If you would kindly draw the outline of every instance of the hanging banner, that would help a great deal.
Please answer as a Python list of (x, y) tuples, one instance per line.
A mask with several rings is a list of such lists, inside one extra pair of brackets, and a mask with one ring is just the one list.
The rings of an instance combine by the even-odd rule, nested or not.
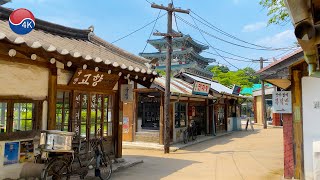
[(132, 102), (133, 100), (133, 85), (131, 84), (122, 84), (121, 87), (121, 101), (125, 103), (128, 102)]
[(208, 96), (208, 95), (210, 88), (210, 86), (212, 85), (201, 82), (195, 81), (192, 94), (197, 95), (199, 95)]
[(277, 91), (273, 93), (273, 113), (292, 113), (292, 104), (291, 91)]

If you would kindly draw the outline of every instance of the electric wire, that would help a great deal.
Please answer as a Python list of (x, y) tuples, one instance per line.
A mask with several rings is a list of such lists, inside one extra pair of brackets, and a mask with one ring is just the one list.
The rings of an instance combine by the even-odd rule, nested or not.
[(142, 52), (143, 54), (148, 44), (148, 40), (150, 40), (151, 37), (153, 33), (155, 27), (157, 23), (157, 21), (159, 18), (161, 11), (161, 9), (158, 14), (157, 18), (154, 24), (148, 39), (145, 45), (143, 51)]
[[(196, 27), (196, 30), (197, 28), (203, 38), (207, 43), (209, 46), (213, 47), (213, 48), (217, 54), (226, 62), (238, 70), (240, 69), (228, 61), (222, 56), (221, 55), (217, 50), (215, 50), (215, 49), (207, 40), (198, 26), (195, 20), (192, 18)], [(178, 15), (177, 17), (179, 17)]]
[[(191, 27), (195, 29), (199, 29), (197, 30), (199, 31), (203, 34), (205, 34), (209, 36), (224, 42), (232, 45), (248, 49), (259, 50), (271, 51), (275, 51), (275, 49), (256, 48), (246, 46), (238, 44), (225, 40), (210, 33), (202, 29), (198, 28), (194, 25), (186, 20), (177, 15), (176, 16), (177, 18), (184, 23)], [(192, 18), (195, 23), (195, 19), (194, 21), (193, 16), (189, 16), (192, 17)], [(283, 50), (285, 49), (280, 49)], [(279, 48), (278, 50), (280, 50)]]
[(212, 53), (213, 52), (206, 51), (202, 51), (205, 53), (206, 53), (217, 56), (222, 56), (224, 58), (237, 61), (244, 62), (249, 62), (253, 63), (256, 61), (250, 60), (245, 60), (229, 57), (220, 55)]
[(131, 35), (147, 27), (157, 21), (157, 20), (161, 18), (165, 15), (167, 14), (165, 13), (163, 14), (156, 19), (151, 22), (148, 23), (141, 27), (126, 35), (112, 42), (112, 44), (113, 44)]
[(200, 20), (196, 18), (191, 15), (189, 16), (191, 16), (196, 20), (202, 24), (228, 37), (241, 42), (254, 46), (266, 49), (275, 50), (282, 50), (294, 48), (294, 46), (292, 47), (273, 48), (255, 44), (241, 39), (226, 32), (215, 26), (197, 14), (191, 10), (190, 11), (190, 12), (197, 16), (197, 17), (201, 19), (202, 20)]

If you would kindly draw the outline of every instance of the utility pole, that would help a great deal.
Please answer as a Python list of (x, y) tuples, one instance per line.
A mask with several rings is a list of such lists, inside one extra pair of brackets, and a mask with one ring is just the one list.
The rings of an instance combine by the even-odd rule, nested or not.
[(164, 136), (164, 153), (169, 153), (170, 141), (170, 95), (171, 97), (170, 88), (171, 63), (172, 55), (172, 38), (177, 37), (181, 37), (182, 35), (181, 34), (173, 33), (172, 26), (172, 16), (174, 12), (177, 12), (189, 14), (189, 10), (183, 10), (179, 8), (174, 8), (172, 3), (169, 3), (167, 7), (153, 3), (151, 6), (152, 8), (161, 9), (167, 11), (168, 15), (167, 29), (167, 33), (153, 33), (153, 35), (158, 36), (165, 36), (167, 40), (167, 44), (166, 65), (166, 77), (165, 94), (164, 103), (165, 101), (164, 108), (164, 116), (165, 124), (164, 131), (165, 129)]
[[(264, 129), (267, 129), (267, 125), (266, 110), (265, 94), (265, 91), (264, 82), (260, 77), (261, 83), (261, 89), (262, 93), (261, 97), (262, 101), (262, 106), (261, 110), (262, 116), (262, 120), (264, 124)], [(260, 61), (260, 69), (263, 69), (263, 64), (264, 60), (261, 56)]]

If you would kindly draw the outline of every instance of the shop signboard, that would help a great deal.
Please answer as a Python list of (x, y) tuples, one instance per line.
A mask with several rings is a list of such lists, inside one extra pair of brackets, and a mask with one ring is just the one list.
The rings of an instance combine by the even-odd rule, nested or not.
[(93, 70), (89, 70), (77, 69), (70, 82), (69, 81), (69, 86), (74, 87), (82, 87), (88, 89), (95, 89), (112, 90), (118, 81), (119, 77), (118, 75), (105, 73), (97, 71), (97, 72)]
[(131, 84), (124, 84), (122, 85), (121, 86), (121, 101), (125, 103), (130, 102), (134, 101), (133, 100), (133, 85)]
[(273, 113), (292, 113), (292, 106), (291, 91), (277, 91), (273, 93)]
[(199, 95), (208, 96), (208, 95), (210, 88), (211, 85), (206, 83), (195, 81), (192, 94), (197, 95)]

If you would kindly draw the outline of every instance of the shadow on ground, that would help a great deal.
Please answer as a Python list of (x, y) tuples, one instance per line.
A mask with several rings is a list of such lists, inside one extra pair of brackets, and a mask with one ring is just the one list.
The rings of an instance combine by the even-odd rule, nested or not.
[[(124, 157), (129, 158), (134, 158), (141, 159), (145, 162), (143, 163), (139, 164), (127, 170), (117, 172), (112, 175), (112, 179), (131, 180), (133, 176), (136, 179), (146, 179), (150, 180), (155, 179), (160, 179), (168, 176), (174, 173), (175, 172), (180, 170), (195, 163), (200, 163), (196, 161), (195, 161), (176, 159), (160, 157), (143, 156), (127, 155)], [(138, 172), (140, 172), (145, 172), (142, 174)], [(145, 175), (148, 174), (148, 176)]]
[[(251, 135), (257, 134), (262, 130), (258, 129), (253, 130), (255, 131), (248, 130), (248, 131), (243, 130), (241, 131), (236, 131), (230, 134), (224, 135), (223, 134), (223, 138), (221, 137), (217, 137), (213, 139), (208, 140), (194, 145), (183, 148), (182, 149), (191, 152), (184, 152), (180, 154), (183, 154), (192, 153), (192, 151), (196, 153), (199, 153), (200, 151), (204, 153), (209, 153), (204, 151), (205, 150), (213, 146), (218, 145), (222, 145), (227, 144), (235, 140), (235, 138), (244, 138)], [(216, 154), (223, 153), (227, 153), (224, 151), (220, 151), (222, 152), (216, 151), (218, 152), (208, 152), (211, 153)], [(179, 155), (179, 151), (178, 151), (174, 153)], [(233, 153), (235, 151), (230, 151), (230, 153)]]

